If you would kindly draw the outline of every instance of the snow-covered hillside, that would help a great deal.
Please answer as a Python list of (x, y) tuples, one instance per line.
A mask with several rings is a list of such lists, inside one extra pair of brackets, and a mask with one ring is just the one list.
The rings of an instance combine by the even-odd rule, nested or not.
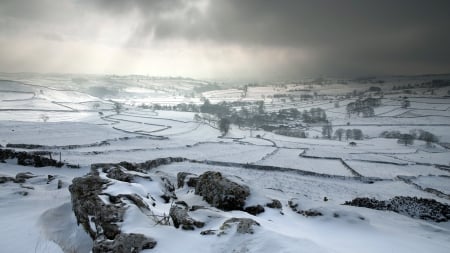
[[(192, 90), (208, 83), (196, 80), (159, 80), (128, 78), (114, 79), (118, 91), (126, 95), (120, 98), (113, 95), (95, 96), (89, 88), (100, 86), (113, 80), (87, 77), (79, 86), (74, 78), (17, 77), (12, 81), (0, 81), (0, 248), (5, 252), (89, 252), (93, 246), (112, 247), (128, 240), (130, 234), (143, 234), (143, 238), (132, 237), (147, 247), (143, 252), (416, 252), (450, 252), (450, 207), (450, 152), (447, 145), (450, 141), (450, 103), (445, 88), (437, 89), (435, 95), (425, 94), (409, 95), (410, 107), (402, 108), (402, 93), (389, 94), (393, 86), (426, 82), (421, 79), (390, 78), (381, 86), (386, 92), (372, 117), (348, 116), (345, 105), (355, 101), (355, 97), (346, 98), (342, 95), (355, 90), (367, 90), (367, 86), (355, 83), (322, 85), (294, 84), (249, 87), (245, 94), (237, 88), (202, 92), (191, 98)], [(224, 137), (214, 121), (196, 118), (196, 113), (167, 110), (154, 110), (137, 105), (157, 103), (165, 104), (202, 103), (199, 96), (210, 97), (212, 102), (227, 101), (245, 102), (263, 100), (266, 111), (295, 108), (301, 111), (317, 107), (324, 109), (336, 129), (362, 129), (362, 140), (321, 138), (321, 124), (304, 125), (309, 138), (295, 138), (260, 129), (232, 125), (230, 130)], [(249, 190), (242, 206), (228, 210), (208, 200), (198, 181), (205, 173), (220, 172), (225, 179), (211, 189), (235, 183)], [(380, 201), (387, 201), (398, 196), (417, 198), (417, 206), (399, 206), (409, 211), (378, 210), (342, 204), (357, 198), (373, 198)], [(405, 145), (379, 135), (385, 131), (398, 131), (405, 133), (417, 128), (434, 133), (440, 140), (431, 144), (421, 140)], [(80, 189), (91, 190), (96, 203), (117, 211), (117, 217), (104, 218), (103, 213), (81, 207), (90, 205), (85, 198), (77, 199), (74, 185), (69, 193), (69, 185), (80, 179)], [(273, 95), (291, 92), (310, 94), (317, 93), (314, 100), (282, 100)], [(420, 198), (438, 202), (444, 206), (437, 211), (434, 205), (421, 206)], [(185, 218), (183, 222), (199, 221), (185, 226), (175, 227), (177, 217), (174, 212)], [(431, 211), (448, 218), (441, 220), (423, 214)], [(105, 232), (104, 227), (115, 227), (113, 238)], [(408, 215), (411, 208), (418, 212), (418, 216)], [(58, 166), (44, 166), (50, 159)], [(84, 214), (88, 221), (78, 223)], [(122, 102), (123, 108), (117, 109), (117, 102)], [(95, 183), (83, 185), (83, 179)], [(93, 189), (96, 181), (102, 187)], [(185, 176), (180, 185), (180, 174)], [(416, 92), (427, 92), (418, 88)]]

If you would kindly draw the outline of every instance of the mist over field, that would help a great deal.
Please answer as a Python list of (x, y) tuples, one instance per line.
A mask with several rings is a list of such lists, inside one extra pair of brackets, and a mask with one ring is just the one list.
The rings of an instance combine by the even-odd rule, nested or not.
[(448, 1), (300, 1), (132, 0), (128, 1), (78, 0), (61, 1), (39, 0), (0, 1), (0, 248), (5, 252), (87, 253), (114, 252), (343, 252), (450, 252), (450, 46)]

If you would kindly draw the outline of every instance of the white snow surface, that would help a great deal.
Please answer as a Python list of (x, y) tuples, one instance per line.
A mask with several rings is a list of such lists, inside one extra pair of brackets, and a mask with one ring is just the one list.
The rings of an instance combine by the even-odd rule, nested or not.
[[(219, 130), (203, 122), (195, 122), (193, 112), (157, 111), (130, 106), (146, 102), (168, 104), (199, 102), (199, 98), (187, 98), (177, 94), (202, 84), (196, 81), (146, 80), (120, 80), (127, 84), (125, 91), (132, 94), (120, 101), (126, 102), (125, 110), (117, 115), (112, 109), (112, 102), (88, 95), (68, 78), (30, 77), (16, 77), (19, 82), (0, 81), (0, 145), (13, 144), (35, 144), (49, 146), (36, 150), (18, 150), (23, 151), (51, 151), (56, 158), (60, 153), (63, 161), (81, 165), (81, 169), (18, 166), (15, 159), (0, 163), (0, 176), (14, 177), (18, 172), (31, 172), (36, 176), (21, 184), (10, 182), (0, 183), (0, 252), (33, 252), (89, 252), (92, 242), (82, 228), (77, 226), (71, 207), (68, 188), (72, 179), (87, 174), (92, 163), (140, 162), (163, 157), (182, 157), (195, 160), (223, 162), (223, 166), (188, 162), (176, 163), (155, 168), (148, 173), (153, 177), (165, 175), (175, 184), (177, 172), (190, 172), (198, 175), (206, 171), (219, 171), (231, 179), (249, 186), (252, 191), (246, 205), (263, 204), (277, 198), (283, 205), (282, 210), (265, 208), (265, 212), (256, 216), (240, 211), (224, 212), (214, 208), (202, 209), (191, 213), (195, 218), (207, 222), (202, 230), (186, 231), (169, 226), (157, 226), (137, 209), (130, 206), (121, 227), (124, 232), (142, 233), (157, 240), (157, 247), (146, 252), (350, 252), (429, 252), (450, 253), (450, 222), (436, 223), (407, 217), (400, 214), (342, 205), (345, 201), (358, 197), (372, 197), (383, 200), (398, 196), (413, 196), (433, 199), (449, 205), (450, 198), (421, 190), (429, 187), (449, 196), (450, 152), (438, 143), (430, 147), (420, 140), (409, 146), (399, 145), (396, 140), (379, 138), (380, 132), (396, 130), (405, 133), (415, 129), (426, 129), (436, 135), (443, 142), (450, 142), (450, 115), (448, 98), (410, 97), (411, 108), (400, 108), (399, 94), (387, 94), (393, 85), (419, 82), (423, 80), (389, 80), (382, 86), (386, 94), (381, 107), (375, 109), (376, 117), (368, 118), (346, 115), (345, 106), (355, 98), (341, 99), (339, 109), (329, 99), (318, 99), (314, 101), (282, 101), (268, 96), (298, 89), (320, 89), (319, 94), (340, 94), (363, 89), (360, 84), (321, 86), (297, 84), (249, 87), (246, 98), (242, 98), (242, 91), (235, 88), (203, 93), (214, 102), (225, 101), (251, 101), (264, 100), (267, 112), (294, 107), (301, 111), (316, 107), (324, 108), (334, 125), (334, 130), (360, 128), (365, 135), (363, 140), (327, 140), (321, 138), (321, 125), (313, 126), (308, 130), (309, 138), (302, 139), (284, 136), (260, 130), (233, 127), (223, 139)], [(113, 194), (126, 193), (156, 196), (156, 207), (151, 210), (158, 214), (168, 214), (171, 205), (163, 203), (159, 181), (141, 180), (135, 183), (114, 182), (105, 191)], [(252, 218), (260, 224), (253, 234), (237, 234), (234, 227), (224, 236), (202, 236), (199, 231), (219, 228), (225, 220), (232, 217)], [(324, 217), (305, 217), (292, 211), (286, 203), (294, 198), (303, 209), (313, 208), (324, 212)], [(189, 189), (184, 187), (176, 190), (177, 196), (191, 205), (209, 205)], [(245, 166), (278, 166), (290, 171), (254, 170)], [(354, 175), (339, 159), (363, 177), (381, 179), (370, 184)], [(400, 180), (398, 176), (408, 176), (416, 186)], [(108, 82), (100, 78), (92, 80), (93, 86)], [(47, 184), (48, 175), (55, 175), (56, 179)], [(64, 183), (62, 189), (56, 189), (58, 179)], [(68, 150), (67, 145), (81, 145)], [(349, 141), (354, 141), (357, 146), (350, 146)], [(333, 218), (336, 212), (340, 218)]]

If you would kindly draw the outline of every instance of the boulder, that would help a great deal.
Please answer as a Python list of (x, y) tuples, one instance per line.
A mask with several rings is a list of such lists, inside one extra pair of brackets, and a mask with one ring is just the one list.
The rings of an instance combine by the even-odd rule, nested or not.
[(25, 183), (27, 179), (29, 179), (37, 176), (34, 175), (30, 172), (21, 172), (16, 174), (14, 182), (15, 181), (17, 183)]
[[(189, 181), (187, 182), (189, 182), (191, 178), (197, 176), (191, 173), (185, 172), (179, 172), (177, 175), (177, 187), (179, 188), (183, 188), (187, 178)], [(196, 186), (194, 185), (195, 186), (190, 185), (187, 186), (194, 187)]]
[(194, 227), (200, 228), (204, 226), (204, 223), (200, 221), (197, 221), (190, 217), (188, 213), (188, 205), (183, 201), (178, 201), (173, 205), (172, 205), (169, 212), (169, 216), (171, 217), (175, 227), (178, 228), (181, 226), (182, 229), (187, 230), (193, 230), (196, 228)]
[(134, 180), (134, 176), (124, 172), (121, 168), (117, 167), (113, 167), (109, 169), (108, 169), (106, 173), (107, 173), (106, 177), (113, 179), (125, 182), (133, 182)]
[(0, 184), (8, 182), (12, 182), (16, 180), (12, 177), (4, 176), (0, 176)]
[(164, 176), (160, 177), (161, 180), (161, 184), (163, 188), (163, 193), (160, 197), (165, 200), (166, 203), (169, 203), (171, 199), (177, 199), (177, 197), (175, 193), (175, 188), (171, 181), (166, 177), (162, 177)]
[(223, 223), (220, 229), (224, 232), (228, 229), (234, 224), (237, 224), (236, 232), (240, 233), (241, 234), (253, 234), (254, 230), (253, 226), (260, 226), (260, 224), (252, 219), (246, 218), (230, 218)]
[(289, 206), (293, 211), (306, 217), (310, 217), (323, 216), (322, 212), (319, 211), (314, 209), (308, 209), (304, 210), (300, 208), (298, 203), (293, 199), (287, 202)]
[(276, 199), (273, 199), (272, 202), (266, 204), (267, 207), (277, 209), (281, 209), (282, 207), (282, 205), (280, 201)]
[(246, 186), (240, 185), (226, 178), (224, 178), (220, 172), (216, 172), (208, 171), (199, 176), (196, 186), (195, 190), (195, 194), (202, 196), (204, 200), (213, 206), (220, 209), (225, 211), (236, 210), (243, 210), (245, 203), (246, 198), (249, 196), (250, 192), (249, 188)]
[(113, 253), (136, 253), (146, 249), (151, 249), (155, 247), (157, 243), (154, 239), (148, 238), (141, 234), (130, 233), (130, 234), (123, 233), (116, 236), (115, 240), (98, 240), (94, 241), (94, 245), (92, 251), (94, 253), (106, 253), (104, 252)]
[(245, 208), (244, 211), (248, 213), (256, 216), (256, 215), (264, 212), (265, 211), (264, 207), (258, 204), (259, 205), (254, 206), (250, 206)]
[[(109, 181), (101, 178), (97, 175), (89, 174), (86, 176), (75, 178), (69, 188), (74, 213), (78, 223), (82, 225), (84, 229), (88, 232), (92, 239), (96, 239), (99, 233), (103, 234), (108, 239), (113, 240), (120, 232), (119, 227), (117, 223), (122, 221), (125, 210), (120, 204), (116, 205), (111, 204), (107, 205), (100, 199), (99, 195), (106, 186)], [(91, 228), (91, 222), (90, 217), (94, 217), (96, 221), (94, 221), (96, 228)]]

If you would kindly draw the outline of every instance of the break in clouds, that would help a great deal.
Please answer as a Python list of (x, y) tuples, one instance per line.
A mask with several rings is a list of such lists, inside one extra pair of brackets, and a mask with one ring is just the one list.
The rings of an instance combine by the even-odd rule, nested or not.
[(446, 1), (263, 1), (167, 0), (148, 1), (140, 0), (125, 1), (113, 0), (70, 0), (66, 1), (36, 0), (5, 0), (0, 2), (0, 72), (63, 72), (125, 74), (178, 75), (206, 78), (294, 78), (306, 75), (355, 75), (444, 73), (450, 70), (450, 35), (448, 31), (450, 2)]

